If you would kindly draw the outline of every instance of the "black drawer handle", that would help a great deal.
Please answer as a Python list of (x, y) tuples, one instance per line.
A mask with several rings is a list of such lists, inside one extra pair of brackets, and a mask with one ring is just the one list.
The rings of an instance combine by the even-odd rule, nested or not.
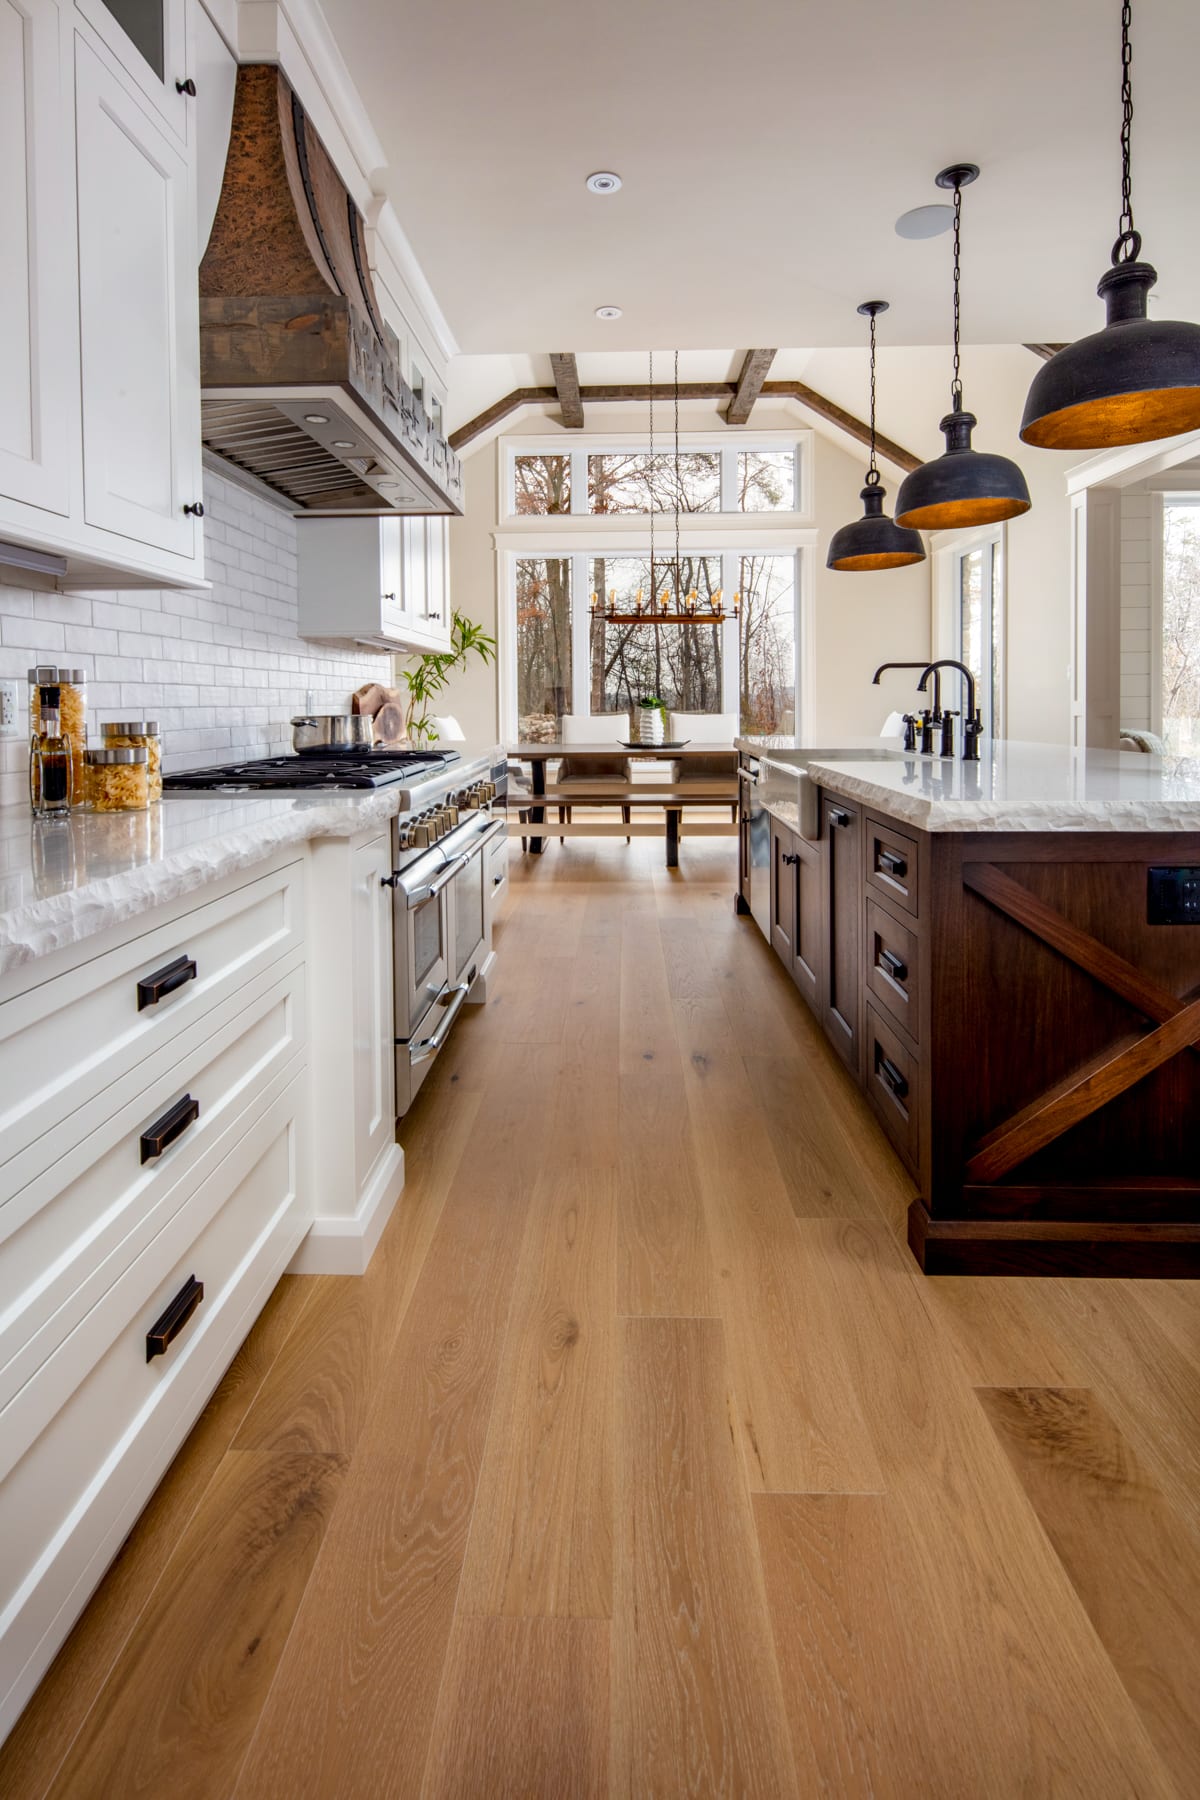
[(166, 996), (197, 977), (197, 965), (194, 959), (183, 955), (149, 975), (140, 979), (137, 984), (137, 1007), (139, 1011), (155, 1005)]
[(902, 1099), (907, 1096), (909, 1089), (908, 1081), (894, 1063), (885, 1056), (880, 1055), (877, 1062), (877, 1072), (896, 1097)]
[(200, 1116), (200, 1104), (189, 1095), (185, 1095), (142, 1134), (140, 1141), (140, 1159), (142, 1164), (161, 1156), (170, 1145)]
[(204, 1285), (192, 1274), (187, 1281), (146, 1335), (146, 1363), (166, 1352), (172, 1342), (188, 1322), (204, 1297)]
[(884, 949), (879, 952), (878, 962), (888, 975), (897, 983), (901, 983), (906, 979), (908, 971), (906, 963), (894, 952), (888, 949)]
[(847, 812), (830, 807), (828, 814), (830, 824), (837, 827), (848, 826), (851, 821), (851, 815)]
[(799, 864), (800, 858), (798, 853), (783, 853), (781, 857), (782, 862), (786, 865), (793, 866)]
[(877, 864), (882, 871), (896, 878), (903, 878), (907, 873), (907, 862), (905, 858), (896, 852), (886, 849), (880, 849), (877, 855)]

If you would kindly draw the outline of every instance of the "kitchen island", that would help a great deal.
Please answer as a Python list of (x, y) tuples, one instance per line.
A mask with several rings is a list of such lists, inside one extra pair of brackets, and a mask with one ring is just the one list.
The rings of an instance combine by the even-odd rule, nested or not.
[(908, 1241), (926, 1272), (1190, 1275), (1200, 1272), (1200, 992), (1200, 767), (1160, 758), (1006, 742), (986, 746), (978, 765), (906, 754), (889, 742), (840, 753), (808, 750), (793, 740), (738, 740), (744, 793), (762, 797), (743, 809), (740, 905), (753, 910), (915, 1180)]

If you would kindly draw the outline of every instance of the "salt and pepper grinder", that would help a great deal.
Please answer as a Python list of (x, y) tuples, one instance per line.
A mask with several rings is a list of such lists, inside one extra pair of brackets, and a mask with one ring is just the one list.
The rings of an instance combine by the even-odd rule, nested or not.
[(30, 770), (30, 795), (34, 814), (40, 818), (66, 816), (69, 812), (72, 796), (71, 742), (62, 734), (60, 718), (61, 693), (58, 685), (45, 685), (40, 688), (40, 728), (31, 741)]

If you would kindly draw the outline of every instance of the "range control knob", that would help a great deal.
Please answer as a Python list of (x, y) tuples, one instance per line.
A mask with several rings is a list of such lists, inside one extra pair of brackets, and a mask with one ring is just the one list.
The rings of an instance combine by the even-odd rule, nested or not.
[(450, 803), (444, 809), (449, 828), (452, 829), (459, 823), (459, 810), (456, 804)]
[(428, 848), (434, 840), (429, 824), (422, 820), (413, 825), (409, 834), (411, 841), (411, 847)]

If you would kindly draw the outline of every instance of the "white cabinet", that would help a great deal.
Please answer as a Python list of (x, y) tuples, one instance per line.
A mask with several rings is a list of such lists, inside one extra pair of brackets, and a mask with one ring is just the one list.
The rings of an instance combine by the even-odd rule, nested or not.
[(449, 583), (448, 522), (444, 517), (298, 520), (299, 626), (302, 635), (323, 640), (344, 640), (397, 649), (442, 650), (449, 645), (451, 612)]
[(63, 226), (70, 198), (66, 180), (69, 149), (60, 126), (60, 14), (55, 0), (0, 0), (0, 235), (5, 271), (0, 284), (0, 496), (61, 515), (69, 508), (71, 443), (67, 427), (72, 358), (74, 268), (69, 236)]
[(80, 35), (76, 37), (76, 88), (78, 222), (85, 519), (90, 525), (186, 558), (195, 555), (199, 523), (189, 508), (200, 501), (198, 300), (192, 191), (188, 165), (183, 152)]
[(79, 12), (108, 46), (179, 142), (186, 143), (191, 133), (193, 98), (186, 84), (191, 80), (196, 85), (195, 70), (188, 66), (188, 0), (74, 0)]

